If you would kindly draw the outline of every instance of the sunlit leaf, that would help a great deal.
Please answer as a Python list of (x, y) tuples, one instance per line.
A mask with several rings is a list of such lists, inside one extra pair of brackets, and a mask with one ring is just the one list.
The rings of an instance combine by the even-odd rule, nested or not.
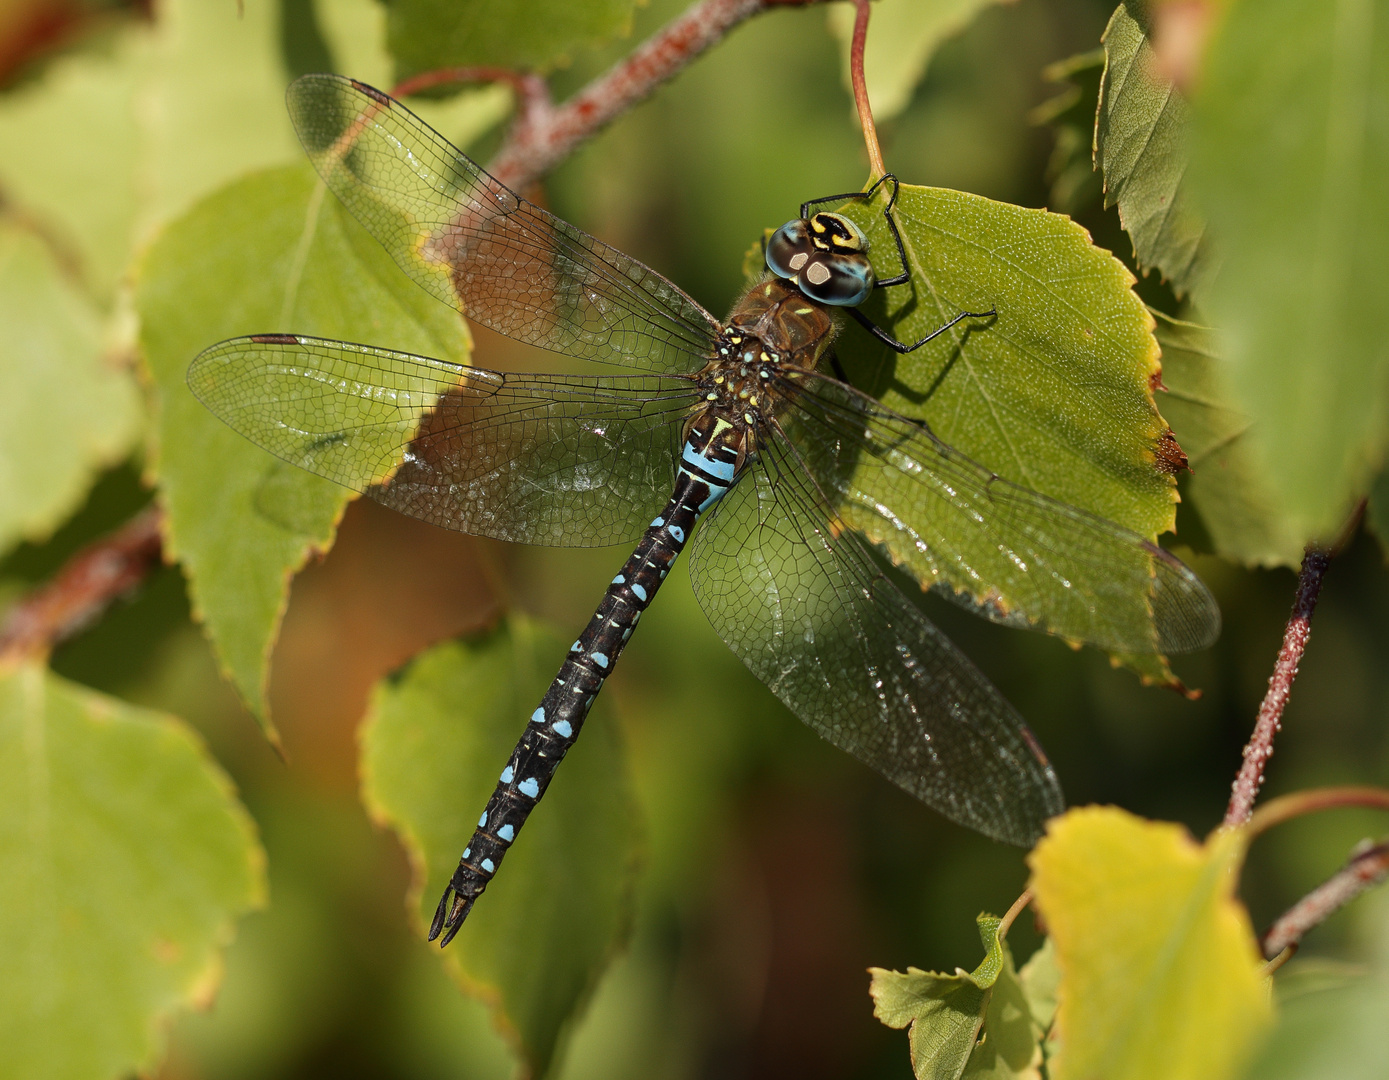
[(1146, 16), (1136, 0), (1126, 0), (1115, 11), (1103, 36), (1106, 62), (1095, 132), (1096, 157), (1104, 177), (1106, 207), (1118, 205), (1121, 222), (1130, 237), (1139, 267), (1157, 269), (1179, 297), (1201, 289), (1217, 269), (1203, 221), (1193, 206), (1188, 186), (1183, 183), (1188, 163), (1187, 144), (1190, 108), (1180, 91), (1154, 71), (1154, 56), (1146, 35)]
[(84, 294), (76, 288), (46, 245), (30, 231), (0, 217), (0, 326), (4, 327), (5, 345), (0, 367), (0, 553), (21, 539), (43, 539), (79, 505), (98, 471), (127, 455), (136, 437), (141, 406), (133, 377), (103, 353), (98, 315)]
[(0, 159), (0, 173), (8, 197), (43, 221), (79, 261), (84, 281), (99, 298), (109, 300), (138, 243), (156, 226), (226, 181), (275, 163), (293, 161), (299, 152), (282, 103), (286, 75), (280, 63), (277, 6), (270, 4), (224, 5), (185, 0), (166, 0), (153, 24), (133, 23), (116, 31), (109, 49), (80, 52), (58, 61), (46, 77), (0, 104), (0, 141), (25, 150)]
[(1061, 1043), (1050, 1072), (1056, 1080), (1223, 1080), (1237, 1073), (1272, 1015), (1261, 973), (1262, 963), (1246, 912), (1233, 893), (1246, 842), (1240, 831), (1217, 832), (1205, 846), (1197, 843), (1178, 825), (1145, 821), (1114, 807), (1090, 807), (1073, 810), (1049, 823), (1048, 833), (1029, 858), (1036, 903), (1054, 942), (1061, 976), (1056, 1022)]
[(300, 152), (284, 106), (284, 89), (289, 77), (281, 61), (278, 4), (208, 4), (195, 0), (162, 2), (140, 92), (140, 118), (143, 138), (140, 179), (146, 228), (169, 220), (231, 180), (273, 165), (298, 161)]
[(1297, 0), (1270, 0), (1264, 4), (1233, 4), (1215, 27), (1194, 103), (1192, 182), (1223, 255), (1221, 271), (1207, 291), (1202, 310), (1220, 330), (1233, 388), (1252, 425), (1250, 436), (1263, 474), (1297, 541), (1333, 538), (1367, 488), (1389, 445), (1386, 411), (1389, 269), (1382, 256), (1389, 243), (1389, 202), (1382, 194), (1389, 161), (1389, 2), (1310, 4)]
[[(895, 211), (913, 278), (907, 285), (879, 290), (865, 306), (866, 313), (900, 340), (915, 341), (963, 311), (997, 310), (997, 318), (964, 323), (915, 352), (901, 358), (850, 323), (839, 351), (854, 382), (904, 414), (925, 419), (940, 438), (1006, 478), (1151, 536), (1172, 527), (1175, 497), (1173, 476), (1156, 468), (1156, 455), (1166, 427), (1154, 404), (1150, 381), (1160, 371), (1152, 318), (1131, 289), (1133, 278), (1115, 257), (1091, 244), (1088, 233), (1064, 216), (1003, 203), (961, 192), (903, 185)], [(843, 210), (869, 232), (875, 265), (885, 277), (897, 272), (898, 260), (878, 202), (872, 208), (851, 203)]]
[[(1132, 276), (1113, 256), (1093, 246), (1084, 230), (1062, 216), (1005, 204), (960, 192), (903, 186), (895, 212), (913, 277), (910, 284), (878, 290), (864, 311), (902, 341), (916, 341), (963, 311), (998, 310), (995, 318), (971, 320), (902, 358), (851, 325), (838, 352), (852, 381), (904, 415), (926, 419), (938, 437), (1003, 477), (1151, 537), (1172, 526), (1175, 495), (1167, 428), (1153, 402), (1152, 385), (1160, 370), (1151, 317), (1131, 290)], [(934, 521), (971, 566), (996, 569), (985, 588), (1000, 588), (1011, 571), (998, 562), (1004, 555), (960, 514), (961, 521)], [(944, 572), (950, 586), (986, 603), (976, 583), (951, 578), (943, 562), (892, 535), (876, 536), (903, 565), (928, 585)], [(851, 203), (844, 209), (870, 233), (877, 269), (888, 276), (899, 261), (878, 204), (873, 208)], [(1114, 613), (1130, 632), (1123, 640), (1140, 640), (1135, 620), (1147, 620), (1136, 594), (1131, 611)], [(1161, 660), (1142, 665), (1145, 675), (1163, 677)], [(1067, 608), (1068, 599), (1057, 595), (1049, 605), (1056, 612)]]
[(1158, 338), (1163, 350), (1163, 382), (1168, 392), (1162, 396), (1163, 410), (1186, 454), (1192, 473), (1186, 484), (1186, 496), (1194, 505), (1219, 555), (1244, 565), (1296, 567), (1301, 562), (1302, 547), (1290, 529), (1259, 466), (1249, 440), (1250, 421), (1239, 411), (1230, 382), (1228, 364), (1218, 355), (1217, 334), (1207, 328), (1156, 313)]
[(27, 665), (0, 675), (0, 957), (0, 1035), (6, 1074), (28, 1080), (123, 1077), (152, 1070), (162, 1052), (163, 1026), (175, 1010), (209, 1003), (221, 979), (221, 956), (239, 916), (264, 902), (264, 860), (251, 821), (196, 737), (175, 718), (124, 705)]
[[(925, 75), (929, 62), (941, 44), (967, 27), (981, 9), (999, 0), (878, 0), (872, 7), (864, 61), (864, 75), (875, 118), (880, 121), (896, 116), (909, 104), (913, 93)], [(835, 4), (826, 8), (830, 26), (841, 42), (841, 73), (845, 88), (850, 90), (849, 51), (855, 18), (855, 7), (848, 4)]]
[(137, 292), (143, 343), (159, 406), (155, 473), (168, 513), (169, 552), (184, 562), (194, 602), (228, 673), (246, 701), (268, 725), (264, 701), (266, 668), (292, 575), (313, 550), (325, 547), (349, 491), (284, 465), (227, 428), (192, 397), (183, 380), (190, 361), (203, 348), (234, 334), (290, 331), (380, 344), (452, 360), (466, 360), (466, 335), (461, 319), (401, 275), (382, 249), (320, 188), (307, 165), (268, 173), (237, 183), (208, 199), (166, 231), (144, 262)]
[(545, 70), (568, 62), (578, 52), (629, 32), (636, 0), (589, 0), (578, 5), (570, 0), (530, 0), (526, 3), (496, 3), (489, 0), (397, 0), (388, 7), (388, 45), (396, 61), (397, 79), (424, 71), (455, 66), (483, 64), (530, 70)]
[[(630, 926), (636, 846), (634, 805), (619, 740), (601, 701), (499, 871), (443, 959), (461, 986), (494, 1005), (496, 1020), (540, 1075), (551, 1058), (563, 1027), (583, 1005)], [(520, 734), (565, 655), (567, 641), (515, 617), (477, 642), (444, 644), (419, 657), (401, 677), (378, 686), (363, 734), (363, 797), (375, 817), (399, 832), (415, 866), (414, 905), (422, 934)]]
[(139, 207), (138, 167), (140, 143), (135, 107), (141, 61), (147, 54), (147, 33), (133, 26), (120, 31), (110, 51), (78, 52), (54, 61), (43, 78), (0, 97), (0, 146), (23, 147), (25, 152), (0, 154), (0, 178), (7, 200), (41, 223), (66, 256), (75, 262), (83, 284), (99, 299), (110, 299), (129, 259)]

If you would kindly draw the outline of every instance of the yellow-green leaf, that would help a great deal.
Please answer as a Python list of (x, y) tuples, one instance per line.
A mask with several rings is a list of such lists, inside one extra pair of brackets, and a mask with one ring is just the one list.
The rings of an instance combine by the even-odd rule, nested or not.
[[(492, 1005), (495, 1021), (539, 1075), (544, 1073), (564, 1027), (583, 1005), (627, 932), (631, 917), (636, 848), (635, 809), (619, 738), (601, 698), (581, 735), (458, 936), (442, 956), (458, 984)], [(567, 642), (525, 620), (513, 617), (496, 631), (476, 641), (444, 643), (415, 660), (402, 677), (378, 685), (363, 732), (363, 797), (374, 817), (399, 832), (415, 868), (412, 903), (421, 935), (528, 718), (565, 657)]]
[(1057, 1023), (1060, 1047), (1050, 1069), (1054, 1080), (1215, 1080), (1235, 1077), (1272, 1014), (1261, 973), (1262, 961), (1246, 913), (1233, 894), (1245, 847), (1241, 831), (1220, 831), (1200, 845), (1179, 825), (1146, 821), (1111, 806), (1075, 809), (1049, 823), (1047, 835), (1029, 857), (1036, 903), (1054, 940), (1061, 977)]
[(402, 275), (384, 252), (316, 181), (307, 165), (273, 171), (241, 181), (205, 200), (166, 231), (144, 261), (137, 289), (145, 357), (152, 374), (159, 411), (154, 470), (168, 514), (168, 551), (183, 562), (196, 608), (233, 683), (270, 731), (264, 698), (268, 659), (282, 615), (290, 578), (312, 551), (326, 546), (349, 491), (287, 466), (230, 430), (193, 398), (184, 381), (188, 365), (198, 352), (222, 339), (245, 333), (296, 332), (384, 345), (456, 361), (467, 360), (467, 339), (462, 320)]
[(129, 706), (62, 680), (31, 663), (0, 674), (0, 1000), (0, 1044), (4, 1075), (34, 1080), (109, 1080), (152, 1071), (162, 1051), (164, 1027), (175, 1010), (209, 1003), (221, 979), (221, 958), (239, 916), (264, 902), (264, 858), (251, 821), (196, 736), (174, 718)]
[(0, 366), (0, 553), (20, 540), (42, 540), (80, 504), (98, 471), (125, 457), (135, 440), (141, 410), (134, 378), (103, 353), (99, 315), (40, 238), (8, 219), (0, 218), (0, 326), (4, 326), (5, 344)]

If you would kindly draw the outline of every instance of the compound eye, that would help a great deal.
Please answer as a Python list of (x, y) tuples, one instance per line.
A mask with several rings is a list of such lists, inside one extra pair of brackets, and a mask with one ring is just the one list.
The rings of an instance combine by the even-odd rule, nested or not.
[(808, 223), (801, 218), (787, 223), (776, 231), (766, 245), (766, 261), (770, 270), (780, 278), (794, 279), (806, 265), (816, 248), (808, 235)]
[(805, 266), (796, 279), (798, 286), (811, 299), (830, 306), (859, 306), (872, 291), (875, 281), (874, 271), (866, 255), (817, 253)]

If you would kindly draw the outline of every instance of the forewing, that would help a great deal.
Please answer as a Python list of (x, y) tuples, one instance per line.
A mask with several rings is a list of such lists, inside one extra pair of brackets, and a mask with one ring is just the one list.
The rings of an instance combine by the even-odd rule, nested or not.
[(472, 319), (514, 339), (577, 357), (658, 372), (692, 372), (709, 359), (718, 325), (696, 302), (656, 272), (512, 193), (401, 104), (371, 88), (337, 75), (305, 75), (289, 87), (288, 110), (306, 151), (330, 189), (419, 285)]
[(785, 421), (822, 493), (845, 521), (877, 544), (924, 585), (995, 621), (1033, 628), (1119, 653), (1151, 654), (1189, 651), (1209, 645), (1219, 634), (1220, 611), (1205, 585), (1183, 563), (1145, 538), (1113, 523), (1004, 480), (938, 440), (925, 426), (887, 410), (872, 399), (837, 381), (810, 375), (789, 391), (795, 402)]
[(447, 528), (510, 541), (558, 546), (597, 546), (636, 539), (668, 499), (684, 418), (696, 398), (688, 380), (650, 376), (590, 378), (505, 374), (368, 346), (284, 334), (229, 339), (202, 352), (191, 364), (187, 378), (194, 395), (232, 428), (286, 461), (354, 489), (407, 514)]
[(720, 636), (754, 673), (808, 726), (949, 818), (997, 839), (1028, 846), (1040, 835), (1044, 820), (1065, 808), (1056, 776), (1022, 719), (973, 665), (878, 569), (860, 537), (831, 525), (793, 451), (775, 439), (702, 525), (693, 544), (691, 573), (697, 598)]

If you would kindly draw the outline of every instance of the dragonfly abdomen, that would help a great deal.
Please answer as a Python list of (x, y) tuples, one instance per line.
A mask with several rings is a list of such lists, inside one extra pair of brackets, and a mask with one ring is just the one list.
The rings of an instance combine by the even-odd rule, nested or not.
[(678, 466), (674, 491), (662, 514), (655, 518), (618, 574), (613, 579), (587, 627), (577, 639), (513, 751), (436, 910), (430, 932), (430, 941), (444, 933), (441, 946), (449, 943), (488, 884), (578, 734), (590, 708), (644, 612), (686, 544), (701, 514), (729, 490), (744, 459), (736, 427), (712, 411), (694, 417)]

